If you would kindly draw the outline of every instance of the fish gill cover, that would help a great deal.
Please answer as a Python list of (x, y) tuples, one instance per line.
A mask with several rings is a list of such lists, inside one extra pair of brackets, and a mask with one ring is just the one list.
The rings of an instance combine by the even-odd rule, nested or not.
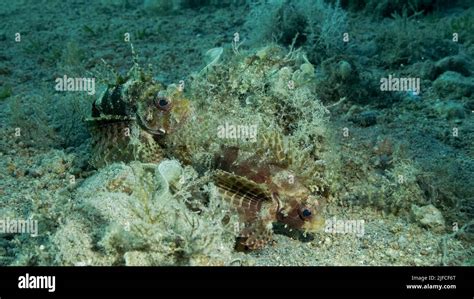
[(474, 108), (474, 10), (467, 1), (446, 2), (433, 0), (355, 1), (136, 0), (66, 1), (17, 1), (1, 3), (0, 58), (0, 165), (0, 265), (8, 265), (348, 265), (473, 265), (474, 164), (473, 160)]

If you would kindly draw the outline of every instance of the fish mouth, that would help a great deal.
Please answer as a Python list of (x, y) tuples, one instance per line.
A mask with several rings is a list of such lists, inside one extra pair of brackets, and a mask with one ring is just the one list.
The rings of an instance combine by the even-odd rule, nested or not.
[(309, 221), (305, 221), (302, 227), (302, 228), (305, 232), (309, 232), (314, 233), (319, 232), (324, 228), (325, 224), (325, 220), (323, 217), (319, 216), (314, 216), (314, 218)]
[(166, 130), (164, 128), (156, 129), (150, 128), (143, 119), (142, 116), (137, 113), (137, 120), (140, 127), (148, 133), (154, 136), (163, 136), (166, 134)]

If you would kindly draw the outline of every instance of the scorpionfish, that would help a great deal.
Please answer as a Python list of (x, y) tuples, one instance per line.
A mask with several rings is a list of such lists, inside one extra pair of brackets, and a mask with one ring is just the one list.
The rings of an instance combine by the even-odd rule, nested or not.
[(231, 205), (238, 215), (240, 224), (236, 248), (254, 250), (263, 248), (273, 240), (273, 224), (277, 222), (292, 230), (301, 230), (305, 232), (315, 232), (323, 227), (324, 221), (320, 215), (322, 197), (314, 194), (304, 184), (302, 179), (287, 169), (275, 165), (249, 162), (253, 171), (251, 171), (246, 167), (236, 167), (235, 160), (232, 167), (222, 167), (214, 172), (214, 183), (221, 197)]

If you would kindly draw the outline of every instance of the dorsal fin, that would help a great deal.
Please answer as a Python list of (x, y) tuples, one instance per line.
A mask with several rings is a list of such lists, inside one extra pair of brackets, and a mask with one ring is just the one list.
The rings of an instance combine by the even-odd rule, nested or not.
[(257, 217), (257, 215), (261, 207), (263, 201), (273, 201), (267, 190), (262, 186), (244, 177), (223, 171), (219, 170), (214, 175), (214, 181), (224, 199), (231, 203), (235, 208), (249, 220)]

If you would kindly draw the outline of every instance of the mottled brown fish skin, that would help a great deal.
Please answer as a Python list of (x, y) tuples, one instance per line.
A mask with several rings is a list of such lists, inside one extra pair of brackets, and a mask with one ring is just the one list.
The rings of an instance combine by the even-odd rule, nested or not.
[(277, 212), (279, 208), (279, 203), (269, 193), (263, 186), (258, 184), (243, 177), (234, 175), (223, 171), (217, 171), (215, 178), (216, 185), (223, 199), (230, 203), (238, 213), (240, 221), (244, 226), (239, 233), (238, 244), (252, 250), (261, 249), (272, 240), (272, 223), (277, 220)]
[(289, 184), (285, 181), (286, 171), (276, 174), (271, 183), (263, 184), (259, 184), (244, 177), (223, 171), (219, 170), (214, 175), (215, 183), (222, 198), (232, 205), (240, 217), (240, 221), (244, 224), (244, 228), (240, 231), (238, 240), (240, 244), (245, 246), (249, 249), (261, 249), (272, 240), (272, 226), (273, 222), (280, 222), (292, 229), (303, 229), (306, 231), (311, 230), (318, 225), (314, 225), (315, 215), (319, 208), (317, 202), (311, 198), (309, 190), (297, 182)]

